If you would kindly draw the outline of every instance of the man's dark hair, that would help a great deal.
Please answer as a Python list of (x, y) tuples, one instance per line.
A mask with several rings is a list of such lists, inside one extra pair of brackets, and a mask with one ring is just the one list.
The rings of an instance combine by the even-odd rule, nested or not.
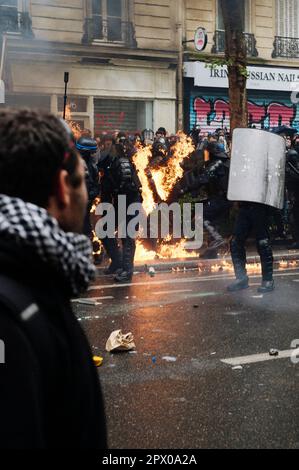
[(0, 112), (0, 193), (13, 197), (17, 197), (23, 200), (37, 205), (41, 207), (47, 207), (50, 196), (54, 194), (59, 170), (64, 169), (69, 173), (70, 183), (73, 187), (78, 187), (81, 183), (81, 179), (77, 172), (79, 159), (77, 152), (59, 119), (52, 114), (27, 110), (17, 110), (5, 109)]

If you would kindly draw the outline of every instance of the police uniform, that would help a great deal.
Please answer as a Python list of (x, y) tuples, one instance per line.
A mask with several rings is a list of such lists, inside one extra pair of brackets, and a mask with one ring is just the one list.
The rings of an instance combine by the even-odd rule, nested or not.
[[(98, 169), (104, 173), (101, 179), (101, 202), (106, 202), (111, 203), (114, 207), (116, 215), (118, 214), (118, 196), (126, 196), (126, 212), (129, 205), (138, 202), (142, 202), (141, 189), (141, 184), (134, 165), (131, 160), (128, 150), (124, 151), (124, 146), (118, 143), (110, 154), (99, 160)], [(127, 234), (126, 238), (121, 238), (122, 244), (122, 251), (120, 250), (116, 236), (113, 238), (104, 238), (102, 242), (111, 261), (111, 264), (104, 274), (115, 274), (115, 280), (119, 282), (129, 281), (132, 279), (136, 246), (136, 241)], [(125, 220), (117, 220), (118, 227), (122, 224), (126, 224), (126, 228), (130, 221), (134, 216), (125, 214)]]

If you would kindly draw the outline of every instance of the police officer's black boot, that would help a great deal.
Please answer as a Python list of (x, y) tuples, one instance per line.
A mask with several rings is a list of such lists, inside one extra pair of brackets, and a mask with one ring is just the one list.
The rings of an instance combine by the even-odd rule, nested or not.
[(211, 237), (213, 241), (212, 242), (207, 249), (207, 250), (216, 249), (221, 247), (225, 245), (225, 241), (223, 238), (211, 223), (210, 221), (206, 220), (205, 220), (203, 224), (205, 228)]
[(234, 292), (239, 291), (245, 289), (249, 287), (247, 274), (246, 267), (246, 254), (244, 246), (241, 242), (233, 238), (230, 244), (231, 255), (235, 272), (236, 280), (227, 287), (228, 292)]
[(273, 254), (269, 239), (257, 240), (257, 247), (259, 255), (260, 255), (262, 271), (262, 285), (258, 289), (258, 293), (266, 293), (274, 291), (273, 270)]
[(102, 242), (107, 254), (111, 260), (109, 267), (104, 270), (104, 274), (107, 275), (111, 275), (116, 273), (120, 270), (122, 269), (122, 263), (120, 250), (117, 242), (116, 238), (106, 238), (102, 240)]
[(134, 259), (136, 247), (135, 240), (130, 238), (131, 237), (127, 237), (123, 242), (123, 268), (122, 272), (118, 272), (113, 279), (117, 282), (131, 282), (133, 276), (134, 264)]

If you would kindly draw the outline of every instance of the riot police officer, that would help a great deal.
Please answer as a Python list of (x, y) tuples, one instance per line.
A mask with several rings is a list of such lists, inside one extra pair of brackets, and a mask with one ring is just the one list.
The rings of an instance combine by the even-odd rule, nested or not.
[[(132, 159), (134, 148), (132, 144), (125, 136), (119, 135), (115, 144), (108, 155), (101, 156), (98, 166), (103, 175), (101, 179), (101, 202), (109, 202), (114, 206), (116, 215), (118, 212), (118, 196), (126, 196), (126, 214), (122, 214), (123, 220), (117, 220), (117, 227), (124, 223), (128, 226), (129, 222), (134, 216), (127, 215), (127, 209), (130, 204), (138, 202), (142, 202), (141, 189), (141, 184), (134, 165)], [(111, 260), (110, 265), (104, 274), (115, 274), (114, 278), (116, 282), (130, 282), (133, 276), (134, 260), (136, 246), (135, 239), (126, 234), (126, 238), (121, 238), (122, 244), (122, 252), (120, 250), (116, 236), (112, 238), (105, 237), (102, 241), (105, 249)]]
[[(238, 202), (239, 208), (230, 245), (231, 254), (236, 280), (227, 287), (229, 292), (235, 292), (249, 287), (249, 281), (246, 268), (246, 252), (245, 245), (250, 233), (254, 232), (257, 250), (260, 257), (262, 272), (262, 283), (258, 290), (261, 294), (274, 291), (273, 270), (273, 254), (270, 239), (269, 230), (272, 207), (282, 208), (284, 189), (285, 145), (283, 140), (266, 131), (251, 129), (235, 129), (233, 136), (232, 160), (230, 169), (228, 197)], [(252, 147), (248, 146), (248, 141), (252, 142)], [(271, 147), (271, 154), (267, 151)]]
[(229, 210), (231, 204), (227, 199), (227, 192), (229, 169), (229, 158), (219, 147), (217, 143), (213, 142), (208, 144), (207, 149), (209, 153), (209, 160), (202, 169), (202, 166), (198, 175), (196, 171), (187, 172), (183, 180), (183, 192), (191, 191), (195, 197), (200, 191), (204, 190), (205, 194), (201, 201), (203, 204), (203, 224), (212, 241), (208, 248), (209, 252), (226, 244), (225, 241), (214, 225), (215, 219)]
[(95, 199), (99, 194), (99, 175), (97, 167), (97, 163), (96, 154), (98, 150), (97, 143), (95, 140), (90, 137), (80, 137), (76, 143), (76, 147), (82, 157), (84, 161), (85, 167), (86, 183), (88, 195), (88, 205), (85, 219), (84, 224), (84, 234), (90, 238), (92, 238), (92, 227), (90, 219), (90, 212), (93, 203)]

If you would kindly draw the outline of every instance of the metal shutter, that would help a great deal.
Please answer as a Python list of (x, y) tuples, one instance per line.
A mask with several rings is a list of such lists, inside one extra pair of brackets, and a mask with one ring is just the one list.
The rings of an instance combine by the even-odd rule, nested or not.
[[(251, 124), (259, 128), (266, 128), (278, 126), (282, 124), (299, 129), (299, 107), (291, 103), (290, 98), (290, 93), (286, 92), (277, 92), (253, 90), (248, 90), (249, 114), (251, 118)], [(193, 88), (190, 97), (190, 131), (195, 124), (199, 125), (204, 132), (215, 132), (216, 128), (227, 127), (229, 130), (230, 124), (229, 117), (228, 90), (225, 89)]]
[(94, 102), (94, 111), (95, 133), (96, 134), (103, 132), (111, 133), (116, 130), (132, 133), (136, 132), (138, 128), (137, 118), (138, 118), (138, 101), (121, 100), (95, 99)]

